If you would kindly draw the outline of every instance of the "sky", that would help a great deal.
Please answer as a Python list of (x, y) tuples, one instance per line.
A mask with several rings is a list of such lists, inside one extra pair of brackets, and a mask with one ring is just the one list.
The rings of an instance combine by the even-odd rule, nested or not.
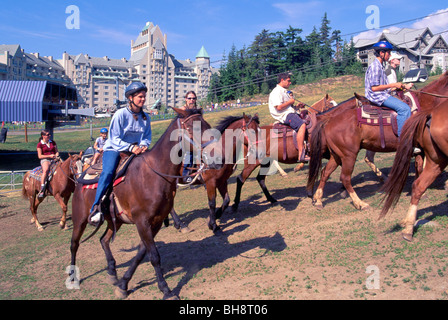
[[(358, 0), (327, 1), (323, 0), (298, 1), (236, 0), (215, 1), (207, 0), (120, 1), (110, 0), (57, 0), (23, 0), (19, 1), (3, 1), (0, 10), (0, 44), (19, 44), (27, 53), (38, 52), (42, 55), (61, 59), (64, 51), (74, 56), (81, 53), (96, 57), (106, 56), (117, 59), (130, 58), (130, 42), (135, 39), (148, 21), (158, 25), (163, 33), (167, 35), (168, 52), (180, 60), (189, 58), (193, 60), (203, 45), (206, 49), (214, 66), (219, 67), (221, 59), (229, 52), (233, 45), (238, 49), (249, 46), (257, 35), (264, 29), (274, 32), (286, 30), (289, 26), (302, 29), (302, 38), (306, 37), (315, 27), (319, 29), (323, 17), (326, 12), (332, 30), (340, 30), (345, 40), (371, 37), (386, 28), (391, 29), (408, 27), (413, 28), (430, 27), (433, 33), (448, 31), (448, 7), (446, 0), (417, 1), (413, 0), (374, 1)], [(448, 32), (442, 35), (448, 40)]]

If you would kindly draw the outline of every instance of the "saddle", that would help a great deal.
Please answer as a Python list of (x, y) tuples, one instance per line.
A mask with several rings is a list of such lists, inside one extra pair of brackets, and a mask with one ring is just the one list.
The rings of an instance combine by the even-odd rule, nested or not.
[[(97, 189), (99, 177), (102, 171), (102, 157), (99, 162), (92, 166), (91, 166), (82, 173), (78, 179), (77, 178), (78, 183), (82, 184), (84, 189)], [(125, 173), (128, 167), (135, 155), (127, 152), (120, 152), (120, 160), (115, 173), (114, 181), (113, 186), (117, 185), (125, 179)]]
[(282, 139), (283, 143), (283, 160), (287, 160), (287, 138), (292, 136), (295, 148), (298, 150), (298, 147), (296, 137), (297, 134), (290, 126), (277, 122), (273, 124), (273, 127), (271, 131), (271, 139)]
[[(381, 148), (385, 148), (384, 126), (391, 126), (394, 134), (398, 137), (397, 113), (392, 109), (375, 105), (366, 98), (355, 93), (355, 98), (356, 96), (358, 106), (357, 111), (358, 125), (362, 124), (380, 127)], [(407, 104), (408, 104), (411, 109), (411, 113), (419, 111), (420, 107), (418, 100), (412, 92), (406, 92), (398, 91), (396, 97)]]

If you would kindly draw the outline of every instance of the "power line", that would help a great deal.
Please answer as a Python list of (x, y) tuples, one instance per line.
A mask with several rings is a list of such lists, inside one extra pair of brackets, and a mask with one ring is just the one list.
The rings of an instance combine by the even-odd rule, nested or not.
[[(243, 88), (249, 85), (253, 84), (257, 84), (261, 82), (270, 80), (276, 77), (283, 72), (280, 72), (275, 74), (269, 75), (265, 77), (259, 78), (254, 79), (254, 80), (238, 82), (233, 84), (214, 88), (208, 91), (213, 94), (215, 94), (224, 90), (236, 89)], [(337, 63), (346, 62), (354, 59), (357, 57), (349, 57), (344, 59), (340, 59), (336, 61), (330, 61), (325, 63), (312, 65), (290, 70), (284, 71), (285, 72), (291, 72), (289, 73), (299, 72), (312, 71), (318, 68), (328, 66)], [(399, 46), (415, 41), (415, 38), (398, 44), (396, 45)], [(433, 34), (433, 36), (437, 36), (448, 32), (448, 29), (438, 33)]]
[[(448, 11), (442, 11), (442, 12), (431, 14), (424, 16), (407, 20), (402, 21), (384, 25), (378, 27), (378, 29), (381, 29), (393, 26), (411, 22), (423, 19), (440, 15), (444, 14), (448, 14)], [(280, 51), (294, 48), (300, 46), (299, 44), (295, 44), (282, 48), (278, 48), (267, 51), (267, 53), (270, 53), (274, 51)], [(365, 29), (365, 30), (354, 32), (349, 33), (342, 35), (338, 36), (342, 38), (369, 31), (376, 29)], [(223, 58), (223, 59), (210, 62), (210, 64), (212, 64), (220, 62), (225, 62), (227, 58)]]

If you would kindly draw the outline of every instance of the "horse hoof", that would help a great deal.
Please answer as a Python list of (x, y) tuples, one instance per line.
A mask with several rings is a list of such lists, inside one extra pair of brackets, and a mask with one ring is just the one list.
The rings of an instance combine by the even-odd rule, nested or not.
[(413, 240), (413, 235), (411, 234), (406, 233), (402, 233), (402, 235), (403, 239), (409, 242), (412, 242)]
[(183, 226), (185, 227), (181, 227), (179, 231), (183, 234), (186, 234), (191, 232), (191, 229), (187, 226)]
[(170, 293), (169, 294), (165, 294), (163, 298), (163, 300), (180, 300), (179, 296), (175, 295), (177, 294)]
[(59, 225), (62, 230), (68, 230), (68, 228), (66, 224), (67, 223), (60, 222)]
[(323, 204), (321, 203), (315, 203), (313, 204), (316, 209), (319, 210), (323, 210)]
[(45, 230), (44, 229), (42, 226), (38, 226), (37, 229), (40, 233), (41, 232)]
[(124, 290), (118, 287), (116, 287), (115, 292), (115, 296), (120, 299), (126, 299), (128, 296), (128, 291), (126, 290)]
[(119, 281), (116, 275), (113, 275), (107, 274), (106, 282), (110, 284), (115, 286), (117, 285)]

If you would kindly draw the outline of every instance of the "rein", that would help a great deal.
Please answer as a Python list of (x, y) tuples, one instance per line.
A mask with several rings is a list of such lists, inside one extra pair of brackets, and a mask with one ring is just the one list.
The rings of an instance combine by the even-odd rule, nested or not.
[(448, 98), (448, 96), (446, 95), (442, 95), (428, 92), (424, 91), (415, 90), (411, 89), (412, 90), (408, 90), (413, 92), (416, 93), (420, 93), (429, 95), (439, 98)]
[[(59, 158), (60, 163), (59, 166), (64, 175), (70, 180), (74, 182), (76, 186), (78, 183), (78, 181), (77, 180), (72, 178), (68, 175), (67, 175), (62, 167), (63, 162), (62, 159)], [(76, 173), (72, 166), (73, 160), (70, 156), (70, 162), (69, 167), (70, 171), (73, 175), (75, 177), (81, 174)]]

